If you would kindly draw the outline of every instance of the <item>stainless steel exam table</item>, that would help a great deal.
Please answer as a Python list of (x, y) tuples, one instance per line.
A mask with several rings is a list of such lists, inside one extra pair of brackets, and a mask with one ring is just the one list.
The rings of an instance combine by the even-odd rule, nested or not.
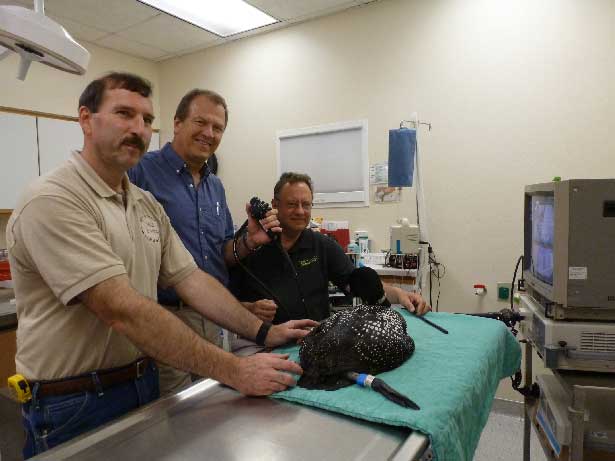
[(285, 460), (416, 460), (427, 461), (433, 457), (428, 437), (407, 428), (382, 425), (280, 400), (245, 397), (213, 380), (206, 379), (177, 394), (160, 399), (107, 425), (70, 441), (32, 459), (41, 460), (221, 460)]

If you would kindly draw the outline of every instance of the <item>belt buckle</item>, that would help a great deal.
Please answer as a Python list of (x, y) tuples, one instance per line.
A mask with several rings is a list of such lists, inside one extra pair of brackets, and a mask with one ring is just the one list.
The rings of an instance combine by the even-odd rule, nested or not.
[(144, 375), (145, 371), (146, 362), (145, 359), (141, 359), (136, 362), (136, 379), (140, 378)]

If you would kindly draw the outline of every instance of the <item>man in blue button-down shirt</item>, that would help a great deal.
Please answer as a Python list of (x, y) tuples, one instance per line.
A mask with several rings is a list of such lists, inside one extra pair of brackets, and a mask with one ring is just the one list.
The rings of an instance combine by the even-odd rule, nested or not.
[[(221, 140), (228, 121), (228, 112), (225, 100), (217, 93), (207, 90), (195, 89), (186, 94), (179, 103), (174, 119), (174, 139), (160, 150), (147, 153), (137, 165), (129, 171), (129, 177), (134, 184), (151, 192), (163, 206), (174, 228), (200, 268), (216, 278), (224, 285), (228, 285), (229, 277), (227, 267), (235, 264), (232, 246), (234, 232), (232, 218), (227, 205), (224, 188), (220, 179), (211, 173), (206, 162), (216, 150)], [(204, 319), (199, 313), (183, 304), (173, 289), (158, 290), (158, 302), (172, 310), (199, 334), (215, 344), (220, 345), (220, 328)], [(254, 219), (249, 218), (248, 232), (245, 239), (239, 239), (238, 254), (242, 258), (270, 239)], [(161, 365), (160, 370), (161, 394), (175, 391), (189, 384), (192, 380), (187, 373)], [(266, 229), (281, 230), (274, 210), (262, 223)]]

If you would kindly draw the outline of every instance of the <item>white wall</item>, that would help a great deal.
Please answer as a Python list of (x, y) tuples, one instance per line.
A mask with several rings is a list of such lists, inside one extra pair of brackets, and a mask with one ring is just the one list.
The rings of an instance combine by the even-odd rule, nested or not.
[[(550, 180), (553, 176), (572, 177), (606, 177), (615, 175), (614, 137), (610, 135), (615, 117), (614, 33), (615, 3), (608, 0), (523, 0), (512, 2), (489, 0), (444, 0), (416, 1), (393, 0), (380, 2), (164, 62), (160, 66), (162, 139), (172, 136), (172, 117), (179, 98), (192, 86), (216, 89), (227, 98), (230, 108), (230, 122), (219, 152), (221, 172), (235, 220), (240, 223), (244, 220), (243, 203), (255, 193), (268, 200), (275, 180), (275, 131), (366, 117), (369, 121), (369, 154), (371, 163), (387, 160), (388, 131), (414, 111), (434, 125), (431, 133), (421, 127), (418, 144), (424, 160), (425, 188), (432, 244), (448, 271), (442, 283), (441, 310), (458, 311), (494, 310), (504, 307), (496, 301), (496, 281), (510, 281), (516, 260), (522, 251), (522, 197), (524, 184)], [(388, 245), (388, 227), (399, 215), (415, 219), (414, 191), (405, 189), (402, 204), (374, 205), (359, 209), (315, 210), (315, 214), (350, 220), (352, 229), (365, 228), (375, 238), (377, 249)], [(487, 297), (476, 298), (471, 286), (478, 281), (488, 285)]]

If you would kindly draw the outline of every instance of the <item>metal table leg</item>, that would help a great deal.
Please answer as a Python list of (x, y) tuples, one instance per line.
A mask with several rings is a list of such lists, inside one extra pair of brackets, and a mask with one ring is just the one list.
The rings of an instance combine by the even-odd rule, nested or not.
[[(524, 431), (523, 454), (523, 461), (530, 461), (530, 450), (531, 422), (529, 398), (526, 394), (524, 397)], [(528, 389), (533, 380), (532, 373), (532, 346), (528, 340), (525, 344), (525, 385)]]

